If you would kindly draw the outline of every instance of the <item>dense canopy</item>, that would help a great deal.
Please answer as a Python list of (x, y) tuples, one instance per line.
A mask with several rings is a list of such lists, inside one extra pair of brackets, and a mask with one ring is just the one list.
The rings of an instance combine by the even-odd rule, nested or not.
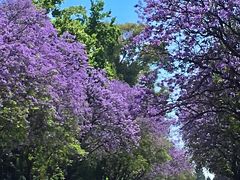
[(216, 178), (240, 179), (240, 17), (240, 0), (142, 0), (135, 6), (142, 24), (129, 23), (117, 25), (110, 11), (104, 13), (104, 0), (91, 1), (90, 12), (81, 5), (61, 8), (62, 0), (0, 0), (0, 179), (83, 179), (92, 180), (96, 179), (123, 180), (145, 179), (178, 180), (204, 179), (203, 167), (215, 174)]
[(239, 142), (240, 132), (239, 96), (240, 68), (240, 48), (239, 44), (240, 36), (239, 32), (240, 26), (240, 1), (236, 0), (212, 0), (192, 1), (172, 0), (168, 1), (162, 0), (146, 0), (138, 6), (139, 13), (146, 25), (145, 31), (140, 35), (138, 41), (158, 44), (163, 41), (168, 45), (169, 53), (169, 58), (164, 60), (159, 65), (173, 74), (173, 78), (169, 78), (168, 82), (169, 88), (179, 91), (175, 102), (170, 105), (171, 109), (175, 108), (178, 113), (179, 121), (182, 125), (183, 138), (191, 153), (195, 162), (200, 166), (209, 168), (214, 173), (234, 179), (240, 179), (240, 161), (239, 152), (240, 146)]
[[(73, 36), (66, 32), (59, 35), (44, 11), (35, 7), (30, 0), (9, 0), (0, 2), (0, 123), (0, 177), (4, 179), (17, 179), (22, 178), (31, 179), (35, 178), (44, 179), (63, 179), (70, 176), (70, 180), (82, 170), (78, 167), (88, 167), (89, 163), (94, 172), (95, 164), (102, 164), (101, 168), (96, 167), (95, 172), (101, 171), (101, 175), (97, 174), (98, 178), (105, 178), (115, 179), (117, 172), (123, 177), (156, 177), (161, 176), (166, 177), (176, 175), (191, 168), (183, 151), (177, 148), (167, 139), (171, 124), (171, 120), (166, 116), (163, 110), (167, 103), (168, 94), (156, 94), (152, 88), (155, 76), (143, 76), (134, 87), (118, 80), (109, 79), (105, 72), (89, 65), (85, 46)], [(111, 158), (115, 158), (115, 154), (124, 154), (124, 157), (116, 156), (119, 165), (126, 162), (124, 158), (126, 157), (133, 163), (124, 166), (135, 171), (114, 172), (111, 168), (105, 169), (109, 165), (103, 162)], [(155, 171), (160, 168), (165, 171)], [(151, 149), (147, 153), (145, 148)], [(116, 162), (107, 162), (111, 165)], [(157, 144), (151, 144), (154, 140)], [(83, 172), (79, 177), (84, 176)]]

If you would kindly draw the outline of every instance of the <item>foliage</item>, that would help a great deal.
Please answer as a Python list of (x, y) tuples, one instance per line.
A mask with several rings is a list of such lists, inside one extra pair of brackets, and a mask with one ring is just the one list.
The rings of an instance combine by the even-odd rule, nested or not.
[(63, 34), (64, 32), (68, 32), (76, 36), (77, 40), (85, 44), (89, 59), (89, 62), (93, 67), (98, 68), (105, 69), (108, 74), (108, 76), (117, 78), (126, 82), (132, 85), (136, 84), (140, 73), (149, 71), (149, 66), (155, 63), (159, 60), (155, 58), (156, 54), (166, 56), (166, 53), (163, 46), (159, 48), (159, 46), (146, 46), (142, 47), (139, 45), (125, 48), (140, 32), (143, 27), (142, 25), (128, 23), (121, 25), (115, 25), (115, 19), (111, 17), (111, 12), (103, 12), (104, 2), (102, 1), (91, 1), (90, 15), (88, 16), (85, 8), (81, 6), (73, 6), (59, 11), (55, 16), (53, 22), (59, 33), (59, 34)]
[[(164, 117), (161, 106), (165, 105), (167, 97), (162, 95), (158, 95), (152, 90), (144, 87), (149, 83), (152, 83), (153, 79), (143, 78), (141, 85), (137, 86), (131, 88), (129, 85), (116, 81), (111, 85), (111, 89), (116, 93), (119, 93), (127, 104), (129, 104), (130, 111), (140, 128), (140, 138), (139, 145), (128, 148), (125, 144), (124, 148), (118, 149), (114, 151), (103, 155), (101, 148), (89, 155), (87, 159), (81, 162), (76, 162), (76, 164), (69, 169), (68, 178), (71, 179), (75, 177), (80, 177), (83, 179), (98, 179), (96, 178), (105, 179), (142, 179), (147, 178), (151, 179), (157, 177), (155, 176), (164, 175), (169, 176), (170, 174), (175, 175), (180, 173), (186, 170), (187, 171), (192, 168), (189, 165), (187, 158), (183, 157), (182, 151), (178, 151), (175, 156), (176, 149), (175, 151), (173, 147), (169, 148), (170, 144), (166, 138), (167, 136), (169, 127), (171, 123), (169, 120)], [(157, 172), (155, 167), (158, 167)]]
[(52, 12), (53, 14), (58, 12), (59, 7), (57, 7), (61, 5), (60, 4), (65, 0), (32, 0), (34, 4), (38, 5), (36, 6), (44, 9), (45, 9), (47, 13)]
[(222, 1), (223, 0), (185, 1), (146, 0), (138, 5), (138, 10), (141, 17), (146, 25), (144, 32), (136, 39), (136, 42), (146, 42), (150, 44), (158, 44), (163, 42), (168, 45), (169, 53), (169, 58), (159, 62), (159, 66), (173, 73), (173, 78), (169, 78), (168, 83), (170, 89), (173, 90), (177, 88), (181, 92), (174, 98), (178, 100), (168, 107), (179, 111), (179, 121), (182, 126), (183, 137), (189, 149), (193, 156), (193, 160), (198, 164), (209, 168), (212, 172), (235, 179), (240, 179), (240, 160), (239, 153), (240, 145), (238, 140), (240, 135), (239, 126), (239, 98), (240, 66), (239, 31), (240, 1), (236, 0)]
[[(62, 172), (60, 167), (70, 163), (69, 157), (73, 154), (81, 156), (85, 153), (81, 148), (77, 136), (79, 129), (76, 125), (76, 120), (70, 119), (64, 123), (64, 117), (59, 110), (59, 105), (54, 97), (62, 87), (56, 88), (56, 85), (64, 73), (64, 69), (57, 71), (58, 66), (57, 62), (59, 63), (71, 59), (66, 57), (75, 44), (67, 42), (64, 38), (58, 38), (51, 24), (44, 14), (35, 10), (29, 1), (10, 1), (5, 3), (0, 3), (0, 12), (1, 16), (0, 21), (1, 31), (0, 36), (1, 70), (0, 77), (1, 91), (0, 95), (1, 103), (0, 116), (1, 122), (0, 144), (1, 170), (1, 178), (16, 179), (23, 177), (30, 178), (36, 176), (41, 178), (60, 176)], [(78, 52), (75, 56), (84, 61), (87, 61), (81, 45), (75, 45)], [(63, 103), (63, 99), (57, 99)]]
[(116, 73), (117, 73), (118, 78), (126, 82), (131, 85), (133, 85), (137, 83), (141, 75), (147, 73), (151, 71), (151, 67), (153, 67), (157, 65), (159, 61), (159, 57), (163, 58), (167, 56), (167, 52), (166, 52), (164, 44), (160, 46), (138, 43), (138, 44), (132, 43), (135, 39), (140, 33), (144, 28), (144, 24), (125, 23), (127, 24), (118, 25), (121, 30), (121, 35), (119, 41), (119, 58), (115, 60)]
[[(63, 34), (64, 32), (68, 32), (75, 36), (77, 40), (85, 44), (89, 59), (89, 62), (93, 67), (107, 70), (108, 74), (113, 77), (116, 76), (113, 61), (119, 54), (116, 54), (115, 51), (118, 46), (118, 39), (120, 35), (119, 29), (115, 23), (115, 19), (111, 17), (111, 12), (103, 12), (104, 2), (100, 0), (95, 2), (91, 1), (90, 15), (88, 16), (86, 11), (84, 7), (80, 6), (73, 6), (62, 10), (54, 17), (53, 23), (57, 30), (58, 30), (59, 34)], [(108, 20), (110, 22), (105, 22)]]
[[(172, 122), (166, 118), (163, 110), (167, 103), (168, 96), (164, 94), (156, 94), (153, 89), (153, 83), (156, 78), (155, 74), (141, 78), (137, 85), (132, 87), (125, 83), (115, 80), (108, 79), (106, 74), (102, 71), (89, 66), (84, 45), (76, 41), (76, 37), (64, 32), (60, 37), (44, 11), (35, 8), (30, 0), (9, 0), (0, 4), (0, 103), (0, 169), (0, 177), (4, 179), (62, 179), (78, 174), (78, 166), (88, 168), (88, 162), (90, 166), (89, 171), (93, 173), (96, 165), (96, 177), (111, 178), (119, 174), (111, 172), (112, 161), (102, 166), (102, 161), (117, 157), (117, 162), (123, 162), (131, 176), (139, 176), (140, 171), (148, 171), (156, 163), (161, 163), (169, 158), (166, 164), (160, 167), (167, 170), (175, 168), (178, 172), (181, 168), (175, 161), (188, 163), (174, 150), (165, 149), (165, 142)], [(96, 4), (92, 3), (92, 15), (86, 20), (92, 22), (83, 30), (92, 35), (99, 31), (113, 32), (113, 36), (104, 39), (96, 34), (96, 38), (102, 39), (103, 47), (99, 46), (102, 52), (93, 56), (98, 67), (105, 67), (105, 57), (109, 57), (106, 43), (114, 41), (116, 29), (109, 24), (103, 23), (99, 20), (109, 15), (100, 13), (104, 4), (100, 1)], [(64, 20), (69, 20), (69, 16), (75, 15), (70, 21), (75, 23), (75, 18), (80, 18), (76, 15), (84, 9), (77, 7), (63, 12)], [(175, 157), (181, 157), (178, 161)], [(108, 167), (103, 171), (102, 167)], [(130, 164), (125, 163), (130, 160)]]

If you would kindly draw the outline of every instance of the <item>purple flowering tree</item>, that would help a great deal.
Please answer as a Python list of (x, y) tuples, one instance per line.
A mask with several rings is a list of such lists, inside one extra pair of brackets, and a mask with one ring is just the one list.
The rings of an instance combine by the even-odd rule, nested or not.
[(176, 101), (169, 106), (173, 109), (176, 108), (179, 113), (179, 121), (182, 126), (183, 137), (185, 142), (193, 156), (194, 161), (202, 166), (208, 167), (212, 171), (217, 174), (225, 175), (234, 179), (240, 179), (240, 146), (239, 142), (240, 132), (239, 94), (240, 86), (240, 47), (239, 43), (240, 37), (239, 31), (240, 27), (240, 0), (231, 0), (227, 1), (221, 0), (182, 1), (178, 0), (145, 0), (137, 6), (139, 14), (146, 26), (145, 30), (137, 40), (142, 43), (159, 44), (163, 42), (168, 45), (169, 57), (159, 63), (159, 66), (166, 69), (173, 74), (173, 78), (168, 81), (169, 89), (181, 89)]
[(141, 83), (137, 86), (133, 87), (118, 81), (108, 79), (102, 71), (91, 68), (88, 63), (84, 47), (81, 43), (76, 42), (74, 37), (67, 33), (59, 37), (56, 32), (45, 12), (36, 9), (30, 0), (9, 0), (0, 2), (0, 129), (0, 169), (0, 176), (4, 178), (17, 179), (24, 177), (28, 179), (36, 178), (43, 179), (53, 178), (64, 179), (66, 166), (71, 164), (73, 157), (81, 162), (86, 150), (90, 155), (94, 154), (100, 159), (105, 156), (123, 150), (128, 153), (134, 148), (138, 147), (141, 137), (142, 124), (147, 125), (150, 132), (156, 136), (166, 138), (171, 123), (167, 119), (163, 110), (167, 102), (167, 97), (155, 94), (148, 84), (148, 79), (143, 78)]
[[(88, 67), (87, 60), (83, 45), (75, 41), (71, 35), (66, 34), (58, 38), (56, 31), (45, 14), (41, 11), (37, 11), (30, 1), (26, 0), (16, 1), (10, 0), (0, 4), (0, 25), (1, 29), (0, 34), (0, 60), (1, 67), (0, 74), (1, 94), (0, 92), (1, 118), (1, 161), (5, 161), (7, 164), (2, 164), (2, 168), (10, 166), (12, 160), (14, 165), (13, 169), (23, 169), (21, 173), (27, 177), (38, 176), (42, 178), (55, 175), (53, 171), (60, 169), (58, 162), (70, 155), (74, 152), (81, 155), (84, 153), (81, 149), (80, 142), (86, 150), (91, 151), (96, 148), (99, 144), (109, 151), (116, 148), (123, 147), (127, 144), (137, 144), (138, 140), (138, 126), (133, 120), (127, 107), (128, 105), (119, 95), (108, 88), (112, 82), (107, 79), (103, 74)], [(10, 167), (10, 172), (6, 171), (1, 171), (1, 177), (9, 176), (9, 172), (12, 178), (18, 178)], [(9, 153), (19, 154), (20, 157), (17, 161), (14, 156), (10, 158)], [(17, 164), (19, 160), (25, 163)]]
[[(80, 128), (76, 125), (77, 121), (72, 117), (80, 111), (76, 104), (83, 102), (83, 85), (78, 82), (88, 77), (84, 68), (87, 64), (84, 48), (81, 44), (73, 42), (72, 38), (68, 36), (59, 38), (57, 34), (49, 20), (43, 12), (37, 11), (30, 1), (24, 0), (18, 1), (10, 0), (0, 3), (0, 25), (1, 29), (0, 36), (0, 87), (1, 91), (0, 96), (1, 129), (0, 134), (1, 144), (0, 146), (1, 172), (0, 176), (4, 178), (17, 179), (23, 176), (30, 178), (36, 176), (44, 179), (48, 176), (54, 176), (61, 178), (61, 165), (70, 163), (69, 156), (73, 154), (83, 155), (84, 151), (80, 148), (80, 143), (77, 137)], [(66, 89), (67, 85), (71, 90)], [(80, 84), (76, 88), (76, 83)]]
[[(109, 87), (112, 82), (106, 78), (104, 74), (88, 67), (87, 60), (83, 45), (74, 41), (71, 35), (66, 34), (59, 38), (56, 32), (49, 20), (43, 13), (36, 11), (29, 1), (24, 0), (19, 2), (13, 1), (1, 4), (1, 52), (1, 60), (2, 65), (1, 72), (1, 87), (2, 91), (1, 106), (5, 106), (5, 102), (13, 100), (19, 103), (27, 101), (29, 106), (45, 104), (52, 110), (56, 119), (63, 123), (69, 119), (74, 118), (80, 123), (92, 118), (103, 119), (107, 121), (101, 123), (109, 123), (115, 126), (114, 121), (119, 124), (120, 131), (128, 131), (128, 139), (135, 135), (133, 122), (128, 117), (128, 111), (119, 111), (122, 115), (116, 114), (119, 108), (126, 109), (127, 103), (123, 102), (116, 92), (114, 95)], [(111, 118), (115, 115), (117, 118)]]

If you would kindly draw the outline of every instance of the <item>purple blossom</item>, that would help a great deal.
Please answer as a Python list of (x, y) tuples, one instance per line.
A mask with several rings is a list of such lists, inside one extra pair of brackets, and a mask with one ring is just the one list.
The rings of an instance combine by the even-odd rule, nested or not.
[[(169, 57), (159, 64), (167, 70), (165, 64), (178, 71), (173, 73), (173, 80), (169, 80), (169, 88), (179, 87), (180, 93), (176, 101), (167, 106), (178, 111), (179, 115), (178, 119), (182, 126), (182, 131), (184, 139), (194, 160), (199, 164), (210, 168), (213, 172), (226, 175), (234, 179), (239, 179), (240, 175), (239, 167), (239, 152), (240, 146), (235, 140), (239, 138), (239, 130), (232, 127), (239, 126), (239, 117), (240, 63), (240, 48), (239, 41), (240, 37), (239, 33), (240, 25), (239, 21), (240, 13), (240, 0), (205, 0), (201, 1), (173, 0), (145, 0), (137, 6), (140, 17), (145, 24), (146, 28), (135, 42), (140, 43), (148, 43), (155, 44), (161, 41), (167, 45), (169, 50)], [(226, 172), (226, 167), (230, 167)]]
[(156, 95), (152, 90), (140, 85), (133, 87), (119, 81), (113, 80), (109, 80), (101, 70), (95, 70), (88, 65), (86, 54), (84, 47), (81, 43), (75, 42), (74, 37), (68, 34), (58, 37), (57, 33), (46, 14), (40, 10), (36, 10), (30, 0), (10, 0), (0, 4), (0, 91), (1, 106), (7, 107), (7, 102), (13, 100), (18, 104), (31, 110), (35, 107), (44, 106), (53, 112), (55, 120), (62, 124), (74, 120), (80, 132), (77, 136), (83, 148), (90, 152), (98, 151), (103, 152), (115, 151), (121, 148), (125, 148), (129, 149), (134, 146), (138, 145), (140, 137), (140, 124), (139, 119), (144, 120), (157, 133), (166, 136), (170, 125), (164, 116), (163, 107), (166, 103), (166, 96)]

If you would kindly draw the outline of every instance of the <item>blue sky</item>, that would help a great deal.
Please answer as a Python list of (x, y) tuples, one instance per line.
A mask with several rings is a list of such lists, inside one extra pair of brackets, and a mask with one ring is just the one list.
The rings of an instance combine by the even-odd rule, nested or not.
[[(134, 4), (135, 6), (139, 0), (105, 0), (105, 11), (111, 10), (112, 12), (112, 16), (115, 17), (116, 17), (116, 22), (119, 23), (133, 22), (137, 22), (138, 20), (137, 14), (135, 12)], [(90, 5), (90, 0), (65, 0), (63, 6), (64, 7), (66, 7), (76, 5), (82, 5), (89, 9)]]

